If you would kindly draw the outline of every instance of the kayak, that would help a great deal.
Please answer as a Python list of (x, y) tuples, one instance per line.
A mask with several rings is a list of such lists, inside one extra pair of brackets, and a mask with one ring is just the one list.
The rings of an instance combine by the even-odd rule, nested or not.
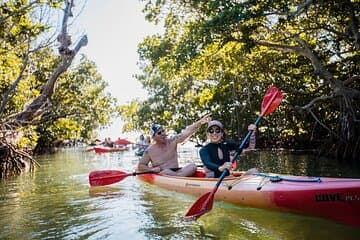
[(115, 143), (113, 144), (118, 145), (122, 145), (126, 146), (134, 143), (126, 139), (119, 139), (113, 142)]
[(93, 147), (93, 148), (96, 153), (100, 153), (115, 152), (123, 151), (128, 150), (128, 147), (120, 147), (116, 148), (106, 147)]
[[(215, 200), (227, 202), (243, 206), (273, 210), (323, 218), (344, 224), (360, 227), (360, 179), (354, 178), (345, 178), (313, 177), (284, 175), (269, 173), (259, 173), (251, 175), (241, 175), (241, 171), (233, 176), (226, 177), (222, 182), (215, 195)], [(148, 174), (138, 175), (138, 178), (143, 181), (166, 189), (188, 194), (194, 195), (199, 197), (213, 190), (218, 179), (214, 178), (205, 178), (203, 173), (198, 170), (195, 177), (178, 177), (159, 174)]]
[(87, 147), (85, 151), (88, 152), (94, 151), (94, 147), (88, 147), (88, 149)]

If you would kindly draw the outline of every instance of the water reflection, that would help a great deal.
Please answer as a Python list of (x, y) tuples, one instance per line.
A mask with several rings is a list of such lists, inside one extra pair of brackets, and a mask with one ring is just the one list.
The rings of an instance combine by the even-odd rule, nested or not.
[(121, 188), (117, 187), (107, 186), (101, 186), (99, 187), (90, 187), (89, 190), (89, 196), (92, 197), (99, 197), (107, 199), (119, 197), (123, 197), (124, 195), (125, 194), (121, 192)]
[(332, 159), (324, 158), (318, 158), (309, 153), (299, 153), (291, 151), (278, 151), (261, 151), (247, 152), (239, 157), (238, 161), (238, 169), (249, 169), (253, 167), (257, 168), (262, 172), (269, 172), (296, 175), (313, 176), (345, 177), (360, 177), (360, 167), (354, 163), (351, 165), (342, 163)]
[(314, 218), (297, 216), (292, 214), (272, 212), (258, 209), (248, 208), (229, 207), (224, 204), (223, 208), (216, 207), (210, 214), (199, 221), (200, 224), (203, 224), (203, 231), (216, 236), (222, 236), (226, 239), (311, 239), (335, 239), (341, 237), (341, 239), (355, 239), (354, 233), (354, 229), (350, 227), (347, 229), (351, 232), (344, 231), (344, 227), (334, 223)]
[[(138, 181), (136, 177), (130, 176), (118, 183), (110, 186), (88, 187), (88, 173), (93, 170), (116, 169), (133, 172), (138, 159), (132, 151), (103, 154), (88, 153), (79, 149), (65, 149), (55, 155), (40, 156), (37, 160), (42, 166), (32, 174), (24, 174), (19, 177), (0, 182), (0, 239), (166, 239), (326, 239), (357, 239), (360, 233), (360, 229), (335, 223), (320, 219), (243, 207), (215, 201), (213, 210), (195, 222), (182, 222), (182, 217), (197, 198), (191, 196), (161, 189)], [(245, 169), (256, 167), (265, 172), (271, 172), (315, 176), (342, 176), (357, 177), (360, 171), (353, 167), (344, 167), (335, 162), (315, 160), (306, 155), (277, 152), (262, 152), (258, 151), (241, 156), (238, 162), (238, 168)], [(188, 150), (180, 153), (182, 163), (191, 162), (200, 163), (196, 149)]]
[(145, 204), (147, 216), (151, 217), (152, 221), (147, 224), (144, 224), (140, 229), (147, 237), (147, 239), (173, 239), (170, 237), (176, 237), (180, 239), (193, 239), (194, 233), (192, 229), (192, 223), (182, 221), (184, 210), (188, 205), (190, 199), (183, 195), (164, 190), (160, 190), (153, 186), (145, 185), (142, 198)]

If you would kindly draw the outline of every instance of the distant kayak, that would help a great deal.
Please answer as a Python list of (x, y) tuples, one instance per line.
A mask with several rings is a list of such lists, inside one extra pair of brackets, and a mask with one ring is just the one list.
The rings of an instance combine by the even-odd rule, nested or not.
[(87, 147), (85, 151), (88, 152), (94, 151), (94, 147), (88, 147), (88, 149)]
[[(215, 195), (215, 200), (228, 202), (244, 206), (274, 210), (324, 218), (345, 224), (348, 224), (360, 227), (360, 179), (350, 178), (308, 177), (304, 176), (288, 176), (277, 174), (272, 174), (258, 173), (258, 174), (233, 177), (227, 177), (223, 181)], [(194, 177), (177, 177), (158, 174), (144, 174), (137, 177), (143, 181), (170, 190), (200, 196), (212, 191), (218, 179), (214, 178)]]
[(100, 153), (115, 152), (124, 151), (129, 149), (128, 147), (122, 146), (120, 147), (113, 148), (109, 147), (93, 147), (93, 148), (96, 153)]
[(114, 141), (114, 144), (117, 145), (122, 145), (126, 146), (134, 143), (126, 139), (118, 139)]

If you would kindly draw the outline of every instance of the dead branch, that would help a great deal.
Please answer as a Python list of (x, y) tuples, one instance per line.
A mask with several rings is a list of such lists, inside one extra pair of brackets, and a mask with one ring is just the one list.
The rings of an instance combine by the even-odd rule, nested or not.
[(67, 26), (69, 17), (73, 15), (71, 9), (73, 6), (73, 1), (65, 1), (65, 6), (61, 32), (57, 38), (57, 39), (60, 44), (59, 51), (61, 58), (61, 62), (56, 68), (50, 76), (47, 82), (43, 87), (41, 95), (36, 98), (22, 111), (15, 115), (15, 118), (9, 124), (16, 126), (25, 126), (31, 123), (36, 117), (40, 115), (44, 112), (42, 108), (46, 106), (48, 99), (53, 95), (55, 88), (55, 84), (61, 74), (67, 70), (71, 64), (74, 58), (80, 49), (88, 44), (87, 36), (85, 35), (82, 37), (73, 50), (69, 49), (71, 42), (71, 38), (67, 32)]

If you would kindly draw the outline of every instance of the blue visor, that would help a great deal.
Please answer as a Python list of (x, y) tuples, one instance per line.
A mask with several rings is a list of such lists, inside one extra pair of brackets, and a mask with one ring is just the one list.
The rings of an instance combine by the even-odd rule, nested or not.
[(150, 130), (151, 137), (152, 136), (154, 136), (159, 129), (163, 127), (162, 126), (158, 124), (153, 124)]

